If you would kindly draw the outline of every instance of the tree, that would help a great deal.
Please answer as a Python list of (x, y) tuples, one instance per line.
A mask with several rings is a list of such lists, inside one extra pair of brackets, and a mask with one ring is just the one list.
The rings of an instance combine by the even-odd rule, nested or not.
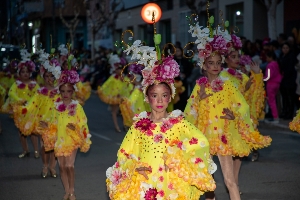
[(103, 0), (85, 0), (84, 3), (86, 10), (88, 20), (88, 24), (90, 28), (91, 32), (91, 53), (92, 59), (94, 59), (95, 53), (95, 37), (98, 32), (105, 26), (110, 29), (111, 33), (113, 33), (115, 29), (116, 24), (116, 20), (120, 11), (124, 8), (124, 4), (123, 0)]
[(79, 17), (79, 11), (77, 7), (78, 6), (74, 6), (74, 18), (72, 20), (66, 21), (63, 16), (61, 7), (59, 10), (60, 12), (60, 18), (64, 24), (69, 30), (70, 32), (71, 42), (72, 46), (71, 47), (73, 50), (74, 46), (74, 39), (76, 31), (76, 28), (79, 22), (78, 15)]
[(263, 2), (265, 5), (267, 9), (268, 27), (268, 34), (271, 39), (275, 39), (277, 38), (276, 23), (276, 8), (279, 3), (281, 3), (282, 0), (263, 0)]

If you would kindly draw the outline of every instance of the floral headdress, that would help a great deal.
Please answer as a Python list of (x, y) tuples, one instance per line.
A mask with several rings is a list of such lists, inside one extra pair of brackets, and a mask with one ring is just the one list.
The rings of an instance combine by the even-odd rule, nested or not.
[(246, 70), (249, 71), (250, 71), (250, 63), (252, 62), (252, 58), (248, 55), (242, 55), (240, 58), (240, 62), (238, 63), (242, 66), (245, 66)]
[(71, 46), (71, 44), (66, 44), (68, 45), (62, 44), (58, 47), (58, 49), (60, 52), (60, 60), (61, 66), (65, 63), (63, 62), (67, 62), (68, 66), (68, 68), (69, 70), (73, 68), (76, 69), (78, 67), (78, 63), (75, 57), (71, 52), (70, 50)]
[(129, 67), (129, 71), (131, 72), (128, 72), (132, 74), (136, 77), (136, 81), (140, 82), (142, 78), (142, 71), (145, 67), (144, 65), (133, 63), (135, 64), (131, 64)]
[[(222, 64), (225, 60), (225, 57), (230, 51), (235, 50), (239, 50), (242, 46), (240, 38), (233, 34), (230, 34), (227, 29), (229, 26), (229, 22), (227, 21), (224, 22), (222, 18), (222, 27), (218, 24), (216, 28), (213, 28), (214, 20), (214, 16), (209, 16), (208, 8), (210, 3), (208, 1), (207, 6), (208, 23), (206, 27), (200, 26), (198, 22), (190, 24), (190, 29), (188, 32), (192, 34), (192, 36), (197, 38), (194, 43), (197, 44), (198, 54), (199, 60), (198, 65), (202, 68), (205, 59), (217, 53), (222, 56)], [(194, 20), (197, 21), (199, 17), (195, 17)], [(191, 20), (194, 15), (188, 18)], [(220, 16), (222, 16), (222, 12), (220, 12)]]
[(145, 96), (147, 89), (150, 85), (162, 83), (162, 82), (166, 83), (170, 86), (172, 94), (171, 94), (173, 99), (175, 95), (174, 77), (179, 76), (180, 69), (178, 64), (173, 58), (173, 56), (167, 56), (161, 55), (159, 45), (161, 41), (161, 35), (156, 33), (155, 22), (154, 13), (152, 19), (154, 26), (154, 39), (155, 47), (143, 46), (140, 40), (136, 40), (131, 46), (127, 44), (127, 49), (123, 51), (128, 54), (132, 53), (131, 60), (136, 60), (136, 63), (146, 66), (142, 71), (143, 80), (142, 83), (142, 89)]
[(120, 68), (122, 69), (125, 64), (126, 66), (126, 60), (124, 58), (120, 57), (116, 54), (111, 54), (109, 57), (109, 61), (108, 61), (111, 67), (110, 70), (111, 75), (116, 69)]
[(18, 65), (17, 75), (20, 71), (23, 67), (27, 67), (29, 71), (34, 72), (36, 67), (35, 63), (32, 61), (31, 60), (31, 54), (25, 49), (21, 49), (20, 51), (21, 57), (21, 61)]
[(77, 91), (76, 82), (77, 84), (80, 80), (78, 73), (74, 70), (65, 70), (63, 71), (62, 71), (59, 79), (58, 80), (58, 87), (60, 87), (60, 86), (65, 84), (69, 84), (73, 85), (73, 86), (75, 90), (76, 91)]
[(46, 70), (54, 75), (54, 76), (56, 80), (60, 78), (61, 73), (61, 69), (59, 61), (53, 56), (54, 52), (51, 52), (51, 54), (46, 53), (43, 49), (41, 49), (38, 51), (39, 57), (39, 61), (41, 62), (40, 73), (42, 77), (46, 71)]

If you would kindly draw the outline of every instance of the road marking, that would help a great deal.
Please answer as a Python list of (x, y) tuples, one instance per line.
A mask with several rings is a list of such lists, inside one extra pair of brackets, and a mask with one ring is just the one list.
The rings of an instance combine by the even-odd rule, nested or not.
[(100, 134), (94, 133), (95, 132), (90, 132), (92, 135), (105, 140), (110, 141), (111, 141), (111, 139), (107, 137)]

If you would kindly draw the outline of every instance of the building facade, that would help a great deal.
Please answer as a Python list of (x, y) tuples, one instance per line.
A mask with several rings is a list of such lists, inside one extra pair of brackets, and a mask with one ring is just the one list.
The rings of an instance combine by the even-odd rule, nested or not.
[[(235, 30), (237, 35), (246, 37), (249, 40), (262, 39), (268, 36), (267, 14), (267, 10), (262, 1), (258, 0), (211, 0), (209, 10), (210, 15), (214, 15), (216, 24), (221, 23), (222, 19), (230, 21), (230, 30)], [(161, 7), (163, 15), (157, 25), (157, 29), (158, 33), (162, 34), (162, 43), (164, 43), (180, 41), (183, 47), (188, 42), (193, 40), (188, 32), (189, 28), (189, 21), (185, 18), (192, 14), (191, 10), (187, 5), (185, 0), (160, 0), (156, 1), (151, 1), (156, 3)], [(118, 16), (116, 30), (114, 34), (114, 40), (120, 40), (122, 32), (127, 29), (133, 30), (135, 34), (135, 39), (145, 40), (148, 44), (151, 43), (151, 33), (153, 36), (153, 26), (145, 23), (140, 16), (141, 8), (150, 1), (131, 0), (124, 0), (126, 7)], [(284, 0), (277, 7), (276, 23), (277, 27), (277, 33), (281, 33), (284, 32), (284, 17), (283, 13), (284, 9)], [(205, 25), (207, 21), (206, 2), (198, 0), (195, 4), (202, 3), (202, 7), (197, 7), (200, 25)], [(221, 16), (219, 10), (222, 11)]]

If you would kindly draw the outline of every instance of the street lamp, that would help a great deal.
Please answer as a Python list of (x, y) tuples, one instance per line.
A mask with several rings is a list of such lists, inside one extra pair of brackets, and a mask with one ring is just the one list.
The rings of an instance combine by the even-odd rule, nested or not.
[(240, 11), (236, 11), (236, 15), (239, 16), (241, 15), (241, 12)]
[(33, 25), (32, 21), (31, 23), (30, 21), (28, 24), (29, 27), (32, 27)]

